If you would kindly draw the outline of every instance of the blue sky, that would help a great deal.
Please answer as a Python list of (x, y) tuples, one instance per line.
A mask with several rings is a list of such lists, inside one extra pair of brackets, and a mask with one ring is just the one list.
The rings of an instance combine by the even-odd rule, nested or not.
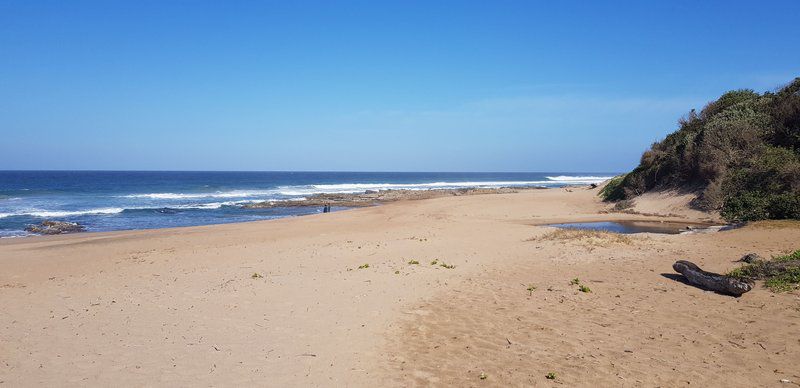
[(0, 169), (299, 170), (438, 171), (623, 171), (634, 167), (645, 147), (675, 129), (678, 117), (733, 88), (772, 89), (800, 75), (800, 1), (672, 1), (668, 2), (504, 1), (334, 2), (268, 1), (0, 1)]

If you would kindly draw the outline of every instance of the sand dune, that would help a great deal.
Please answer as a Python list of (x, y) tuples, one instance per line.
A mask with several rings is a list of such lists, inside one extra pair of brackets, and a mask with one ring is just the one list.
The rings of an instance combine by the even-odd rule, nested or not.
[[(437, 198), (291, 219), (202, 227), (0, 240), (0, 381), (7, 386), (165, 385), (174, 386), (230, 386), (250, 384), (277, 386), (542, 386), (561, 383), (570, 386), (675, 386), (679, 385), (736, 386), (780, 385), (781, 378), (799, 382), (800, 340), (800, 301), (796, 293), (774, 294), (759, 288), (737, 299), (698, 290), (666, 276), (676, 259), (690, 259), (709, 270), (723, 272), (738, 265), (732, 261), (751, 251), (767, 256), (798, 248), (800, 228), (791, 223), (696, 235), (635, 235), (624, 241), (601, 241), (588, 245), (580, 240), (540, 238), (552, 230), (543, 223), (619, 219), (667, 219), (690, 222), (706, 217), (689, 212), (663, 217), (606, 212), (608, 206), (596, 200), (596, 190), (539, 190), (508, 194)], [(576, 277), (593, 291), (585, 294), (569, 283)], [(550, 371), (556, 374), (555, 381), (544, 378)]]

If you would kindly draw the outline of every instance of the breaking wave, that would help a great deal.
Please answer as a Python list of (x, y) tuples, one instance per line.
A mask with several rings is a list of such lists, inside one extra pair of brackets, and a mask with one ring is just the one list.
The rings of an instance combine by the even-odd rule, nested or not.
[(125, 208), (97, 208), (94, 209), (70, 211), (56, 210), (43, 210), (35, 209), (13, 213), (0, 213), (0, 218), (16, 216), (25, 216), (45, 218), (78, 216), (85, 215), (92, 215), (115, 214), (123, 212)]
[(239, 190), (221, 191), (210, 193), (149, 193), (124, 195), (123, 198), (140, 198), (158, 200), (174, 200), (212, 198), (252, 198), (273, 199), (277, 196), (284, 196), (289, 197), (328, 193), (356, 193), (368, 190), (420, 190), (433, 189), (482, 188), (511, 187), (518, 186), (549, 186), (599, 183), (612, 178), (608, 176), (553, 176), (543, 180), (519, 181), (472, 181), (416, 183), (359, 183), (321, 184), (286, 186), (279, 186), (275, 189), (263, 190)]

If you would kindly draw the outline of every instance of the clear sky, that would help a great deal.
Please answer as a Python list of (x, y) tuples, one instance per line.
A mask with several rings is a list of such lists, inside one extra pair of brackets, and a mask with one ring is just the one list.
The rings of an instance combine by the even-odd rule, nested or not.
[(106, 1), (0, 1), (0, 169), (296, 170), (411, 171), (621, 171), (633, 168), (645, 147), (675, 129), (678, 117), (733, 88), (772, 89), (800, 75), (800, 1), (430, 1)]

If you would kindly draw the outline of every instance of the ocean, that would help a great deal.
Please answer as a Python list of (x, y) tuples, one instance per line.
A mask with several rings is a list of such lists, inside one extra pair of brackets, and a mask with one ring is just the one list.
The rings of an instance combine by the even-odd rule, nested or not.
[(0, 171), (0, 237), (19, 237), (29, 235), (25, 230), (26, 226), (48, 220), (77, 222), (85, 226), (87, 231), (107, 231), (205, 225), (270, 219), (318, 213), (321, 209), (305, 207), (278, 207), (266, 209), (243, 208), (243, 204), (264, 201), (302, 201), (307, 196), (318, 193), (355, 193), (369, 190), (486, 187), (520, 187), (527, 186), (550, 187), (601, 182), (616, 174), (611, 173), (499, 173), (329, 172), (234, 172), (122, 171)]

